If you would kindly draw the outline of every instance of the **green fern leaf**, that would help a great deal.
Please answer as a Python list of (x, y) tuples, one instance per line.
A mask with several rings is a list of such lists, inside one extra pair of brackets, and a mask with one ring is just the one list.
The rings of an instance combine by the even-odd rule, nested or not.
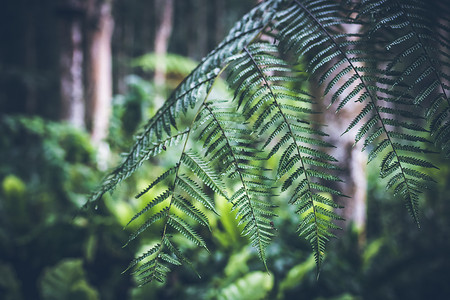
[(122, 273), (122, 274), (126, 272), (137, 265), (137, 264), (151, 256), (157, 252), (159, 252), (161, 249), (161, 245), (159, 244), (157, 244), (151, 248), (145, 253), (138, 257), (133, 260), (129, 265)]
[(189, 216), (200, 224), (209, 228), (210, 230), (208, 219), (204, 213), (193, 205), (190, 201), (183, 197), (179, 195), (174, 195), (173, 205)]
[(208, 121), (211, 123), (203, 125), (219, 129), (215, 131), (215, 139), (222, 137), (223, 142), (214, 146), (214, 150), (207, 150), (206, 154), (218, 167), (222, 174), (226, 174), (231, 179), (235, 181), (240, 187), (229, 199), (237, 213), (237, 215), (240, 219), (239, 223), (244, 224), (243, 235), (248, 236), (252, 246), (256, 249), (261, 260), (266, 264), (265, 251), (273, 235), (273, 231), (270, 218), (276, 216), (272, 211), (273, 205), (262, 199), (270, 199), (271, 195), (270, 186), (267, 182), (267, 178), (260, 172), (266, 170), (252, 163), (264, 158), (259, 158), (259, 151), (255, 151), (252, 145), (253, 139), (250, 135), (250, 131), (242, 127), (242, 117), (237, 114), (223, 114), (223, 112), (228, 112), (230, 108), (222, 104), (208, 103), (204, 108), (202, 112), (202, 116), (209, 115)]
[[(302, 32), (291, 30), (299, 24), (312, 28), (321, 35), (316, 39), (324, 39), (327, 43), (320, 43), (321, 50), (316, 52), (308, 67), (314, 73), (318, 73), (322, 84), (328, 80), (327, 90), (336, 89), (330, 100), (331, 104), (342, 96), (344, 97), (339, 104), (337, 110), (349, 104), (351, 100), (368, 102), (363, 109), (349, 125), (347, 132), (358, 124), (362, 124), (355, 138), (355, 143), (365, 137), (363, 149), (376, 142), (382, 136), (382, 142), (370, 153), (370, 160), (379, 155), (385, 148), (390, 148), (389, 155), (382, 161), (380, 176), (385, 177), (399, 173), (403, 175), (395, 177), (399, 181), (396, 185), (409, 186), (410, 177), (404, 171), (408, 169), (403, 165), (414, 161), (418, 165), (416, 160), (400, 160), (397, 151), (405, 151), (417, 153), (428, 153), (420, 146), (412, 146), (402, 142), (414, 139), (421, 140), (421, 133), (427, 132), (416, 119), (422, 119), (415, 114), (413, 106), (423, 102), (437, 87), (435, 82), (421, 89), (414, 101), (409, 101), (410, 97), (411, 85), (402, 81), (395, 81), (387, 76), (395, 76), (394, 66), (400, 63), (401, 59), (411, 56), (418, 51), (418, 47), (409, 47), (391, 61), (386, 69), (375, 68), (368, 65), (378, 53), (368, 50), (367, 45), (377, 41), (382, 35), (378, 36), (386, 24), (393, 24), (408, 14), (402, 12), (398, 14), (389, 12), (390, 17), (375, 21), (375, 26), (371, 28), (366, 36), (364, 32), (360, 33), (357, 40), (351, 34), (343, 33), (338, 35), (331, 26), (335, 24), (351, 24), (352, 20), (339, 13), (341, 9), (336, 5), (325, 5), (326, 1), (306, 1), (302, 2), (295, 0), (290, 9), (290, 13), (280, 20), (280, 44), (283, 49), (291, 49), (298, 55), (307, 55), (320, 48)], [(400, 194), (408, 204), (408, 209), (414, 210), (413, 218), (417, 221), (416, 191), (411, 188), (407, 188)], [(363, 25), (365, 21), (364, 15), (370, 15), (383, 7), (389, 7), (390, 1), (384, 1), (379, 5), (373, 6), (370, 2), (364, 3), (360, 17), (360, 21)], [(417, 75), (413, 87), (418, 86), (434, 71), (426, 67), (423, 73)], [(406, 109), (392, 109), (379, 104), (380, 101), (393, 102), (399, 105), (404, 105)], [(408, 66), (408, 72), (412, 74), (419, 70), (420, 63)], [(393, 48), (403, 43), (408, 39), (400, 38), (388, 46)], [(330, 23), (328, 19), (339, 16), (336, 22)], [(339, 67), (329, 63), (332, 60), (337, 60)], [(389, 97), (379, 97), (377, 93), (386, 93)], [(346, 81), (339, 81), (343, 74), (347, 77)], [(421, 162), (425, 166), (431, 166), (430, 162)], [(408, 24), (402, 24), (400, 28), (406, 28)], [(345, 96), (342, 95), (351, 88), (351, 91)], [(392, 86), (391, 88), (382, 88), (383, 85)], [(402, 133), (407, 129), (413, 133)], [(372, 113), (368, 120), (364, 118)], [(406, 121), (409, 117), (413, 122)], [(409, 74), (401, 73), (403, 77)], [(394, 190), (397, 186), (391, 185)], [(392, 116), (386, 118), (385, 114)]]
[(146, 205), (143, 209), (133, 216), (131, 220), (127, 223), (127, 226), (136, 219), (151, 209), (156, 205), (163, 202), (163, 201), (167, 199), (172, 195), (172, 191), (169, 189), (168, 189), (160, 195), (155, 198)]
[(225, 186), (220, 178), (210, 166), (198, 155), (192, 151), (182, 153), (181, 161), (189, 167), (201, 180), (204, 183), (208, 186), (215, 192), (221, 195), (226, 198), (225, 190)]
[[(434, 136), (437, 132), (437, 127), (432, 124), (440, 113), (450, 111), (450, 90), (446, 83), (448, 79), (448, 69), (442, 68), (447, 63), (445, 60), (446, 54), (435, 45), (447, 45), (444, 35), (436, 34), (439, 27), (446, 32), (449, 32), (449, 28), (443, 28), (440, 24), (446, 17), (445, 13), (449, 9), (444, 5), (438, 2), (430, 4), (420, 1), (407, 2), (398, 0), (399, 1), (385, 1), (375, 8), (370, 6), (362, 13), (383, 16), (385, 19), (375, 20), (374, 32), (387, 27), (393, 28), (394, 39), (385, 45), (386, 50), (395, 53), (395, 57), (389, 64), (387, 68), (399, 72), (395, 85), (406, 83), (408, 93), (413, 95), (413, 103), (425, 107), (427, 119), (431, 125), (430, 130)], [(435, 141), (437, 145), (440, 145), (445, 154), (449, 153), (443, 150), (448, 144), (448, 140)], [(436, 6), (440, 7), (433, 12), (433, 20), (428, 18), (427, 10)], [(449, 126), (448, 122), (444, 127)]]
[(146, 222), (141, 226), (132, 234), (130, 236), (127, 242), (124, 246), (125, 247), (126, 246), (133, 240), (149, 227), (154, 223), (159, 220), (160, 220), (165, 217), (166, 217), (169, 209), (169, 207), (164, 207), (161, 211), (153, 215), (153, 216), (146, 220)]
[[(327, 170), (333, 169), (328, 162), (335, 159), (323, 152), (312, 147), (332, 147), (332, 145), (315, 137), (327, 135), (319, 130), (297, 124), (298, 120), (307, 119), (314, 111), (308, 105), (312, 102), (301, 94), (297, 98), (292, 90), (287, 92), (283, 85), (287, 82), (282, 78), (287, 78), (291, 81), (293, 71), (287, 67), (288, 63), (283, 63), (283, 68), (273, 68), (269, 66), (271, 61), (281, 64), (276, 54), (278, 50), (275, 45), (257, 43), (244, 49), (247, 56), (240, 55), (231, 66), (233, 71), (229, 78), (231, 86), (236, 82), (234, 78), (239, 72), (240, 59), (245, 60), (245, 71), (248, 76), (253, 76), (255, 82), (262, 82), (257, 86), (252, 83), (241, 82), (236, 88), (240, 90), (236, 97), (240, 97), (238, 105), (243, 104), (243, 112), (249, 121), (254, 119), (253, 127), (256, 131), (269, 133), (264, 148), (270, 145), (273, 140), (278, 139), (270, 149), (268, 157), (272, 157), (279, 152), (282, 152), (277, 173), (278, 178), (289, 174), (282, 184), (281, 191), (285, 191), (299, 181), (296, 192), (297, 198), (291, 203), (299, 203), (299, 199), (313, 208), (315, 214), (312, 223), (302, 222), (300, 233), (311, 242), (320, 241), (321, 247), (312, 244), (317, 260), (317, 264), (319, 269), (323, 259), (324, 241), (332, 234), (324, 232), (337, 226), (331, 225), (330, 216), (335, 219), (334, 215), (328, 211), (315, 209), (316, 205), (312, 197), (317, 192), (312, 188), (313, 178), (325, 180), (341, 180), (327, 172), (314, 169), (325, 165)], [(240, 204), (241, 216), (247, 216), (250, 209), (243, 204)], [(266, 74), (267, 70), (277, 69), (277, 76)], [(248, 224), (249, 233), (255, 228)], [(253, 67), (252, 73), (248, 62), (251, 62)], [(314, 231), (305, 228), (311, 225)], [(316, 233), (320, 236), (310, 237)], [(247, 199), (241, 196), (238, 200)], [(310, 216), (303, 216), (309, 220)], [(275, 59), (266, 59), (271, 56)], [(306, 162), (312, 165), (307, 167)]]
[(149, 185), (142, 191), (137, 195), (134, 197), (137, 199), (144, 195), (146, 193), (150, 190), (156, 185), (161, 182), (169, 176), (175, 174), (177, 171), (179, 166), (178, 164), (173, 167), (169, 169), (161, 175), (154, 181)]
[[(141, 134), (137, 138), (135, 144), (122, 163), (108, 176), (104, 179), (99, 190), (90, 196), (88, 203), (96, 202), (105, 192), (113, 190), (117, 184), (126, 179), (140, 167), (145, 160), (161, 152), (163, 147), (169, 147), (185, 138), (189, 130), (173, 135), (171, 125), (175, 128), (181, 124), (176, 124), (177, 116), (182, 112), (187, 113), (189, 107), (194, 108), (198, 98), (198, 94), (204, 92), (210, 88), (212, 83), (217, 77), (230, 56), (236, 54), (241, 51), (243, 45), (250, 43), (274, 18), (280, 1), (262, 2), (242, 18), (231, 30), (222, 43), (207, 56), (177, 88), (158, 111), (148, 122), (144, 127)], [(168, 136), (166, 142), (162, 143), (164, 131)], [(160, 146), (154, 148), (155, 143)]]
[[(323, 150), (334, 146), (324, 141), (321, 126), (313, 121), (312, 97), (301, 89), (308, 77), (316, 78), (338, 112), (357, 103), (362, 103), (362, 108), (349, 123), (344, 133), (357, 129), (355, 143), (363, 140), (363, 149), (370, 149), (369, 162), (381, 157), (380, 177), (387, 179), (387, 187), (404, 200), (408, 211), (419, 226), (418, 207), (420, 194), (433, 180), (427, 169), (436, 168), (425, 155), (435, 153), (429, 149), (431, 139), (444, 155), (450, 156), (450, 75), (448, 25), (450, 11), (446, 5), (434, 1), (429, 5), (422, 1), (389, 0), (353, 2), (335, 2), (327, 0), (265, 0), (239, 21), (220, 45), (203, 59), (199, 66), (185, 79), (144, 127), (120, 166), (105, 178), (99, 190), (92, 194), (88, 202), (94, 202), (136, 171), (148, 159), (179, 143), (184, 142), (178, 163), (161, 175), (135, 197), (140, 197), (162, 182), (173, 179), (167, 190), (152, 200), (129, 221), (132, 222), (144, 214), (149, 216), (130, 237), (127, 244), (157, 222), (164, 223), (160, 242), (145, 253), (131, 262), (127, 269), (132, 268), (142, 284), (156, 280), (163, 283), (171, 267), (190, 263), (178, 248), (171, 234), (180, 235), (206, 249), (204, 238), (195, 230), (197, 225), (210, 226), (202, 207), (215, 212), (213, 199), (203, 188), (207, 186), (216, 193), (227, 198), (224, 180), (237, 190), (229, 198), (243, 228), (242, 233), (247, 237), (266, 266), (266, 249), (274, 235), (272, 220), (275, 216), (273, 176), (277, 178), (282, 193), (286, 193), (290, 204), (295, 205), (300, 218), (298, 233), (311, 243), (318, 270), (323, 262), (326, 243), (338, 227), (333, 222), (342, 218), (333, 211), (339, 207), (332, 198), (345, 196), (328, 183), (341, 180), (334, 175), (336, 159)], [(227, 82), (234, 91), (234, 102), (208, 99), (217, 78), (223, 71), (228, 73)], [(282, 58), (309, 58), (306, 64), (308, 75), (298, 69), (298, 60), (291, 64)], [(202, 144), (202, 149), (197, 152), (186, 150), (194, 135)], [(265, 168), (266, 158), (279, 161), (274, 172)], [(158, 212), (151, 212), (161, 202), (168, 203)], [(357, 33), (346, 32), (346, 27), (359, 27)], [(430, 18), (430, 7), (438, 7), (434, 17)], [(274, 44), (265, 42), (266, 37), (275, 38)], [(190, 124), (183, 119), (192, 117)]]
[(176, 216), (177, 215), (169, 215), (168, 222), (167, 224), (174, 228), (176, 231), (180, 233), (188, 239), (193, 242), (197, 245), (206, 249), (206, 245), (202, 237), (188, 224), (182, 219), (181, 218)]
[(175, 182), (175, 185), (187, 193), (189, 196), (203, 204), (203, 205), (217, 214), (217, 211), (215, 210), (213, 198), (212, 200), (207, 194), (203, 192), (200, 186), (194, 181), (190, 178), (182, 174), (178, 176)]

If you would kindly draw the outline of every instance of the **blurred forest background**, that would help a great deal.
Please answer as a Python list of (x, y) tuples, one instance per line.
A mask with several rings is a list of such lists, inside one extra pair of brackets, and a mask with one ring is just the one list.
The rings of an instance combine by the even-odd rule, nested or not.
[(198, 61), (218, 44), (232, 24), (259, 1), (251, 0), (17, 0), (2, 2), (0, 13), (0, 299), (285, 299), (450, 299), (450, 170), (448, 161), (436, 157), (435, 164), (441, 168), (436, 184), (421, 199), (421, 230), (416, 228), (402, 203), (386, 191), (376, 168), (366, 168), (358, 147), (339, 146), (345, 153), (337, 154), (346, 170), (351, 170), (344, 193), (352, 196), (341, 213), (348, 219), (338, 240), (331, 241), (320, 278), (316, 281), (315, 264), (308, 243), (298, 238), (296, 233), (297, 215), (288, 206), (280, 208), (275, 225), (279, 234), (267, 252), (269, 275), (264, 269), (256, 254), (240, 234), (235, 217), (223, 199), (216, 199), (221, 217), (209, 216), (213, 233), (206, 242), (212, 254), (193, 248), (194, 267), (201, 277), (184, 267), (173, 270), (166, 284), (153, 284), (138, 288), (129, 273), (121, 274), (133, 258), (152, 243), (154, 238), (151, 232), (142, 235), (126, 248), (121, 248), (136, 225), (122, 229), (134, 213), (145, 205), (145, 199), (136, 200), (132, 197), (165, 168), (166, 162), (153, 159), (120, 187), (113, 196), (106, 195), (93, 211), (80, 211), (89, 193), (93, 191), (107, 171), (120, 161), (120, 154), (127, 151), (133, 142), (132, 136), (160, 106), (168, 94), (196, 65)]

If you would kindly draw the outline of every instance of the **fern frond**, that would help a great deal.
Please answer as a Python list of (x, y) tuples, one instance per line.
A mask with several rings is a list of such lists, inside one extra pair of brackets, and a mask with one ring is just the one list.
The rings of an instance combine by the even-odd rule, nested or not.
[(164, 247), (167, 243), (163, 244), (158, 244), (152, 248), (145, 254), (137, 259), (129, 266), (127, 270), (137, 265), (137, 263), (147, 259), (147, 261), (136, 267), (133, 273), (139, 280), (141, 286), (146, 284), (155, 280), (159, 282), (164, 282), (168, 272), (170, 272), (168, 265), (172, 265), (176, 266), (181, 265), (181, 263), (178, 257), (174, 257), (164, 252)]
[(131, 219), (127, 224), (128, 225), (143, 214), (147, 212), (155, 206), (161, 203), (167, 199), (172, 195), (172, 191), (169, 189), (168, 189), (160, 195), (155, 198), (147, 204), (144, 208), (134, 215)]
[[(169, 231), (180, 234), (198, 246), (207, 249), (203, 239), (189, 223), (191, 221), (210, 228), (208, 219), (205, 214), (186, 198), (181, 194), (186, 194), (194, 201), (198, 201), (207, 208), (215, 212), (213, 201), (202, 190), (199, 184), (185, 174), (180, 172), (181, 167), (187, 167), (191, 168), (193, 160), (196, 160), (198, 166), (203, 166), (202, 171), (196, 170), (193, 173), (199, 173), (199, 178), (203, 177), (202, 174), (206, 169), (209, 177), (202, 184), (210, 183), (211, 178), (218, 178), (214, 171), (210, 169), (201, 160), (201, 158), (192, 151), (185, 151), (183, 150), (179, 161), (175, 166), (164, 173), (155, 180), (149, 187), (152, 187), (170, 175), (175, 174), (172, 186), (161, 195), (157, 197), (131, 219), (130, 223), (144, 213), (149, 211), (157, 204), (166, 201), (167, 205), (158, 212), (153, 214), (133, 233), (130, 236), (127, 244), (136, 238), (156, 222), (162, 220), (163, 229), (160, 242), (157, 248), (153, 248), (148, 252), (131, 263), (127, 270), (134, 267), (145, 260), (140, 266), (135, 268), (134, 272), (142, 284), (156, 280), (162, 283), (170, 270), (169, 265), (179, 265), (183, 262), (189, 262), (184, 256), (170, 241)], [(190, 155), (191, 160), (185, 158)], [(181, 216), (179, 212), (186, 214)]]
[[(325, 241), (333, 235), (327, 229), (335, 228), (330, 219), (340, 219), (328, 211), (318, 209), (314, 196), (318, 192), (313, 186), (314, 180), (340, 181), (339, 177), (329, 174), (330, 170), (335, 168), (328, 162), (336, 159), (317, 149), (317, 147), (332, 147), (332, 145), (317, 138), (326, 134), (319, 130), (306, 126), (297, 125), (298, 120), (307, 119), (316, 112), (310, 108), (311, 101), (301, 92), (296, 93), (292, 88), (288, 91), (285, 87), (286, 82), (292, 82), (293, 72), (288, 63), (277, 56), (278, 50), (277, 46), (264, 43), (256, 43), (244, 49), (246, 55), (238, 55), (231, 65), (232, 70), (229, 80), (230, 84), (236, 83), (235, 76), (239, 76), (240, 72), (239, 66), (245, 65), (245, 73), (256, 80), (249, 82), (240, 82), (235, 87), (239, 104), (243, 103), (242, 110), (248, 120), (254, 120), (253, 127), (256, 132), (267, 133), (268, 137), (263, 147), (266, 148), (276, 140), (270, 148), (268, 158), (280, 152), (282, 152), (276, 177), (281, 178), (287, 175), (280, 190), (284, 191), (298, 182), (297, 189), (298, 198), (291, 203), (298, 203), (306, 209), (312, 208), (312, 215), (302, 215), (307, 221), (302, 221), (299, 231), (301, 235), (308, 239), (313, 249), (317, 264), (319, 270), (323, 259)], [(277, 75), (271, 75), (275, 69)], [(241, 60), (247, 62), (242, 65)]]
[(206, 193), (202, 191), (201, 187), (195, 181), (183, 174), (181, 174), (181, 176), (180, 174), (175, 182), (175, 185), (185, 192), (191, 197), (201, 203), (206, 207), (211, 210), (217, 214), (217, 211), (215, 210), (213, 198), (212, 200)]
[[(238, 22), (221, 44), (206, 57), (178, 87), (145, 126), (121, 164), (105, 178), (99, 190), (90, 196), (88, 203), (94, 202), (132, 174), (148, 159), (179, 143), (183, 143), (178, 162), (158, 177), (135, 197), (139, 198), (159, 184), (170, 182), (163, 193), (154, 197), (148, 204), (131, 218), (130, 223), (144, 215), (148, 218), (130, 236), (126, 244), (138, 238), (142, 233), (158, 224), (162, 227), (159, 242), (129, 264), (127, 270), (132, 268), (143, 284), (155, 280), (163, 282), (172, 267), (190, 263), (179, 247), (178, 237), (183, 237), (199, 247), (207, 249), (205, 239), (196, 231), (199, 225), (210, 228), (205, 209), (216, 213), (212, 191), (226, 198), (232, 203), (242, 229), (266, 267), (266, 250), (274, 235), (272, 220), (275, 214), (273, 177), (278, 180), (281, 192), (287, 194), (288, 202), (295, 206), (300, 219), (297, 233), (311, 243), (319, 272), (323, 261), (326, 244), (338, 227), (334, 221), (343, 219), (333, 210), (340, 207), (332, 199), (345, 196), (330, 183), (342, 180), (333, 173), (339, 169), (335, 164), (337, 160), (325, 151), (334, 146), (323, 139), (327, 135), (314, 120), (313, 97), (301, 89), (308, 76), (283, 58), (306, 58), (306, 71), (318, 80), (331, 105), (339, 112), (356, 104), (362, 106), (348, 124), (343, 134), (356, 131), (354, 143), (363, 142), (363, 149), (369, 149), (369, 163), (380, 157), (380, 177), (386, 178), (388, 188), (401, 198), (418, 226), (418, 207), (420, 194), (433, 180), (427, 170), (435, 167), (424, 155), (435, 152), (429, 149), (431, 139), (445, 155), (450, 156), (450, 69), (449, 8), (432, 0), (433, 6), (442, 8), (434, 21), (425, 2), (417, 0), (336, 1), (322, 0), (265, 0)], [(234, 101), (208, 99), (216, 80), (223, 72), (227, 72), (227, 82), (234, 91)], [(264, 165), (267, 158), (279, 160), (274, 171), (266, 169)], [(187, 146), (194, 136), (202, 145), (201, 150), (195, 151)], [(224, 181), (236, 190), (228, 198)], [(345, 31), (354, 26), (358, 27), (357, 33)], [(276, 38), (273, 44), (264, 41), (267, 37)]]
[(206, 245), (202, 237), (187, 223), (181, 218), (176, 216), (177, 215), (169, 215), (168, 221), (168, 225), (169, 225), (174, 228), (177, 232), (179, 232), (184, 236), (199, 246), (202, 247), (206, 248)]
[[(98, 200), (103, 196), (103, 194), (109, 191), (113, 191), (117, 185), (119, 183), (130, 176), (141, 166), (143, 162), (151, 157), (160, 153), (169, 147), (176, 145), (185, 139), (189, 133), (189, 129), (175, 135), (161, 141), (147, 146), (149, 147), (146, 151), (145, 156), (137, 157), (133, 158), (131, 154), (127, 156), (124, 162), (119, 166), (104, 179), (99, 189), (92, 194), (85, 205), (89, 205)], [(135, 144), (135, 148), (139, 148), (139, 146)], [(136, 150), (132, 150), (133, 153)], [(137, 152), (136, 155), (140, 155)]]
[(178, 170), (179, 165), (178, 164), (171, 168), (170, 168), (156, 179), (142, 191), (137, 195), (134, 197), (137, 199), (144, 195), (145, 194), (149, 191), (156, 185), (161, 182), (165, 179), (171, 175), (175, 174)]
[[(354, 20), (347, 18), (338, 4), (326, 6), (326, 1), (301, 1), (294, 0), (289, 14), (281, 19), (279, 38), (282, 49), (291, 49), (299, 56), (315, 55), (308, 67), (319, 78), (322, 84), (328, 82), (325, 89), (328, 93), (332, 88), (336, 90), (331, 98), (331, 103), (342, 97), (336, 111), (349, 104), (351, 100), (367, 103), (364, 107), (348, 126), (346, 132), (359, 125), (359, 130), (355, 138), (356, 143), (364, 137), (364, 149), (375, 142), (375, 148), (370, 154), (369, 161), (381, 154), (385, 148), (389, 149), (389, 162), (382, 162), (380, 175), (384, 177), (401, 173), (402, 175), (396, 177), (398, 181), (397, 186), (392, 186), (394, 192), (399, 185), (405, 188), (399, 194), (406, 201), (408, 209), (417, 223), (417, 205), (418, 191), (412, 188), (411, 183), (412, 178), (406, 173), (406, 161), (400, 159), (400, 152), (405, 151), (420, 153), (428, 152), (421, 146), (412, 146), (407, 143), (412, 139), (423, 140), (422, 133), (428, 132), (417, 121), (418, 117), (415, 112), (414, 101), (410, 101), (409, 92), (404, 90), (409, 86), (402, 82), (395, 82), (389, 77), (395, 75), (393, 67), (379, 68), (372, 66), (372, 57), (379, 57), (375, 45), (372, 50), (368, 48), (370, 44), (378, 41), (375, 33), (386, 24), (393, 21), (388, 18), (380, 20), (367, 35), (363, 31), (357, 36), (347, 33), (339, 33), (335, 24), (351, 25)], [(366, 3), (369, 7), (366, 12), (363, 4), (362, 13), (359, 17), (360, 24), (368, 25), (368, 21), (363, 17), (369, 10), (371, 14), (389, 1), (383, 1), (376, 6), (371, 2)], [(311, 41), (306, 34), (291, 30), (299, 24), (310, 27), (310, 31), (321, 32)], [(381, 100), (405, 107), (392, 109), (387, 105), (382, 105)], [(429, 93), (427, 87), (415, 101), (421, 101)], [(400, 56), (406, 57), (418, 49), (406, 49)], [(315, 39), (327, 40), (320, 44), (321, 50), (316, 46)], [(399, 15), (392, 13), (391, 18), (396, 19)], [(405, 39), (398, 39), (396, 43), (403, 43)], [(376, 142), (381, 138), (382, 142), (377, 147)], [(419, 74), (417, 84), (423, 80)], [(344, 76), (348, 77), (346, 81), (339, 80)], [(378, 94), (385, 94), (389, 97), (379, 97)], [(430, 167), (429, 161), (422, 164)], [(382, 62), (386, 59), (380, 57), (379, 61)], [(329, 22), (333, 17), (336, 22)], [(337, 66), (330, 61), (337, 61)], [(414, 121), (404, 121), (409, 118)], [(348, 94), (343, 96), (347, 90)]]
[(194, 206), (189, 200), (185, 198), (180, 195), (175, 195), (173, 201), (173, 205), (189, 216), (200, 224), (210, 229), (208, 218), (206, 216), (202, 211)]
[(450, 155), (448, 151), (450, 144), (448, 135), (443, 139), (436, 140), (436, 136), (441, 132), (449, 129), (448, 117), (440, 118), (444, 115), (448, 115), (450, 111), (450, 88), (447, 83), (449, 78), (448, 57), (445, 50), (449, 41), (439, 31), (449, 33), (450, 29), (441, 23), (446, 17), (444, 12), (449, 10), (446, 6), (439, 2), (431, 3), (426, 3), (422, 1), (411, 1), (393, 0), (381, 2), (377, 7), (369, 6), (361, 12), (367, 14), (383, 15), (383, 19), (376, 19), (372, 32), (381, 31), (388, 27), (393, 38), (383, 46), (386, 50), (394, 53), (394, 57), (387, 67), (388, 70), (394, 70), (400, 74), (396, 80), (395, 87), (402, 82), (407, 87), (403, 89), (403, 93), (413, 95), (413, 103), (425, 108), (425, 114), (430, 125), (430, 130), (435, 142), (441, 149), (446, 156)]
[(147, 252), (136, 258), (131, 261), (127, 268), (122, 272), (122, 274), (126, 272), (134, 267), (139, 263), (145, 259), (151, 256), (157, 252), (158, 252), (161, 246), (160, 244), (156, 244), (156, 245), (149, 249)]
[(167, 216), (167, 215), (169, 208), (170, 207), (164, 207), (161, 211), (153, 215), (153, 216), (146, 220), (146, 222), (142, 225), (132, 234), (130, 236), (127, 242), (124, 246), (125, 247), (133, 240), (145, 230), (149, 227), (154, 223), (159, 220)]
[[(213, 140), (219, 140), (220, 137), (223, 143), (215, 145), (215, 148), (206, 154), (214, 163), (222, 173), (235, 181), (240, 187), (229, 199), (237, 213), (237, 215), (240, 219), (239, 224), (244, 224), (244, 228), (242, 234), (248, 237), (252, 245), (256, 250), (261, 260), (266, 266), (266, 259), (265, 250), (274, 234), (270, 221), (275, 215), (273, 211), (274, 206), (268, 200), (272, 195), (268, 181), (270, 179), (263, 175), (264, 169), (254, 163), (260, 159), (264, 159), (260, 155), (259, 151), (255, 151), (254, 143), (254, 139), (248, 134), (252, 133), (242, 125), (244, 123), (241, 115), (234, 113), (230, 113), (230, 108), (222, 104), (212, 103), (207, 103), (202, 111), (199, 115), (200, 119), (208, 116), (209, 124), (205, 124), (206, 127), (215, 127)], [(199, 136), (204, 143), (210, 138)]]

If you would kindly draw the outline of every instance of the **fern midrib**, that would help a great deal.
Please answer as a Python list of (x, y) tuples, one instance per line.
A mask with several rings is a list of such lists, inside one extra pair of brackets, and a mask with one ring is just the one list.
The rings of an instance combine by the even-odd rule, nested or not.
[[(425, 47), (421, 47), (425, 54), (426, 59), (433, 69), (433, 72), (435, 76), (438, 81), (443, 94), (448, 105), (450, 106), (450, 100), (448, 96), (447, 95), (445, 87), (444, 89), (444, 84), (441, 79), (434, 64), (430, 59), (430, 55), (428, 51)], [(401, 10), (402, 14), (410, 25), (412, 31), (419, 42), (422, 46), (424, 45), (420, 36), (412, 25), (412, 23), (407, 13), (403, 10), (403, 6), (397, 1), (394, 1)]]
[[(408, 196), (411, 207), (414, 207), (414, 203), (412, 203), (412, 197), (413, 193), (410, 188), (404, 169), (399, 158), (399, 156), (391, 138), (385, 124), (382, 119), (382, 117), (375, 100), (371, 92), (368, 88), (366, 83), (361, 76), (349, 57), (346, 54), (317, 18), (312, 14), (313, 13), (297, 0), (294, 0), (301, 8), (305, 10), (312, 19), (319, 25), (323, 32), (327, 35), (329, 39), (335, 46), (341, 54), (347, 61), (363, 85), (365, 89), (369, 96), (377, 116), (385, 134), (393, 151), (400, 169), (401, 173), (407, 188)], [(413, 209), (412, 213), (415, 223), (419, 226), (418, 219)]]
[[(310, 184), (310, 180), (308, 174), (303, 158), (296, 141), (295, 136), (288, 120), (280, 106), (277, 100), (277, 98), (270, 85), (265, 75), (257, 63), (252, 55), (246, 47), (244, 47), (244, 50), (250, 58), (252, 62), (256, 67), (258, 72), (262, 77), (268, 90), (271, 95), (276, 106), (282, 116), (284, 121), (287, 126), (288, 132), (294, 143), (302, 165), (307, 183), (309, 193), (309, 197), (312, 205), (314, 216), (314, 220), (317, 239), (317, 251), (320, 252), (320, 247), (318, 225), (317, 212), (314, 201), (312, 197), (312, 188)], [(318, 267), (320, 268), (320, 263)]]
[[(236, 157), (228, 137), (226, 134), (224, 129), (209, 106), (205, 103), (204, 105), (211, 115), (214, 120), (217, 124), (222, 134), (225, 138), (226, 143), (232, 155), (234, 165), (238, 173), (242, 184), (245, 191), (246, 197), (248, 200), (249, 206), (251, 210), (252, 221), (253, 221), (257, 229), (258, 242), (260, 250), (264, 249), (264, 245), (260, 242), (262, 241), (260, 230), (261, 230), (255, 217), (254, 209), (252, 204), (250, 200), (250, 195), (242, 173), (240, 170), (238, 160)], [(267, 270), (267, 267), (265, 259), (262, 259), (265, 267)]]

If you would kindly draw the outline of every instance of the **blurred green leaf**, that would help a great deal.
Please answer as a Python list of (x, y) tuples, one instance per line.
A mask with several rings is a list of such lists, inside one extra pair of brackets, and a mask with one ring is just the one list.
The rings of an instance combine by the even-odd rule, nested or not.
[(100, 299), (97, 289), (96, 290), (88, 284), (84, 270), (80, 259), (68, 259), (60, 262), (55, 266), (51, 268), (46, 268), (40, 281), (40, 287), (42, 299), (47, 300), (59, 300), (63, 299), (72, 300), (96, 300)]
[(305, 261), (297, 265), (290, 269), (285, 278), (281, 281), (278, 294), (277, 299), (283, 299), (283, 295), (285, 291), (293, 288), (299, 285), (303, 280), (305, 276), (308, 272), (314, 271), (315, 267), (315, 262), (314, 255), (310, 255)]
[(155, 70), (157, 62), (162, 60), (165, 61), (166, 73), (173, 74), (178, 74), (184, 77), (190, 73), (198, 64), (198, 63), (191, 59), (184, 56), (179, 55), (170, 53), (165, 55), (158, 55), (154, 53), (148, 53), (133, 60), (132, 65), (134, 67), (139, 67), (147, 72)]
[(264, 272), (258, 271), (248, 273), (248, 274), (238, 279), (221, 290), (218, 295), (216, 299), (223, 300), (255, 300), (264, 299), (269, 293), (272, 289), (274, 284), (274, 279), (273, 275)]
[(0, 261), (0, 299), (5, 300), (18, 300), (23, 299), (20, 291), (21, 285), (11, 265), (10, 264), (6, 264)]

